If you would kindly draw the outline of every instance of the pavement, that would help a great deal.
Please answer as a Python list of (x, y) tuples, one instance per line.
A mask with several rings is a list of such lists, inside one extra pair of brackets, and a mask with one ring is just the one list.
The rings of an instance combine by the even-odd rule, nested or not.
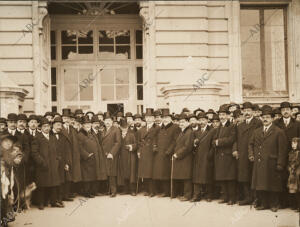
[(177, 227), (198, 227), (202, 226), (213, 227), (239, 226), (246, 227), (299, 227), (299, 213), (288, 209), (284, 209), (274, 213), (269, 210), (257, 211), (249, 206), (240, 206), (236, 205), (230, 206), (223, 204), (218, 204), (217, 201), (210, 202), (202, 201), (194, 203), (188, 202), (182, 202), (177, 199), (163, 198), (155, 197), (151, 198), (140, 195), (135, 197), (128, 195), (118, 195), (114, 198), (103, 196), (89, 199), (82, 197), (78, 197), (72, 202), (65, 202), (65, 208), (56, 208), (46, 207), (42, 211), (34, 207), (25, 212), (18, 214), (15, 221), (8, 226), (13, 227), (22, 227), (26, 226), (31, 227), (116, 227), (164, 227), (168, 226)]

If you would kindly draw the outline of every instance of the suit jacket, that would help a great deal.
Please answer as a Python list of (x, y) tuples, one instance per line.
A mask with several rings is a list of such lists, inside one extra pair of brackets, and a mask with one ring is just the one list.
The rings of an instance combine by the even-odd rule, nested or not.
[(283, 190), (283, 177), (282, 171), (277, 171), (277, 166), (286, 167), (288, 153), (287, 150), (287, 139), (284, 131), (279, 128), (273, 123), (268, 130), (266, 134), (263, 133), (263, 127), (256, 129), (252, 135), (249, 144), (249, 156), (254, 156), (254, 160), (252, 178), (252, 185), (251, 187), (255, 190), (275, 191), (279, 192)]
[(106, 158), (106, 164), (107, 172), (108, 176), (117, 176), (118, 165), (119, 153), (121, 145), (121, 134), (120, 129), (113, 126), (108, 130), (106, 128), (103, 133), (102, 140), (102, 145), (105, 156), (107, 157), (108, 153), (113, 155), (113, 159), (110, 159)]

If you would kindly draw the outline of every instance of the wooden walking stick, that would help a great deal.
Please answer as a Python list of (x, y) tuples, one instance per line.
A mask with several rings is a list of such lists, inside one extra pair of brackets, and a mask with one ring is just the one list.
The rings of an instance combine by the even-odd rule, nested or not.
[(173, 196), (173, 166), (174, 162), (173, 164), (174, 159), (172, 155), (171, 162), (171, 186), (170, 184), (171, 188), (171, 200)]

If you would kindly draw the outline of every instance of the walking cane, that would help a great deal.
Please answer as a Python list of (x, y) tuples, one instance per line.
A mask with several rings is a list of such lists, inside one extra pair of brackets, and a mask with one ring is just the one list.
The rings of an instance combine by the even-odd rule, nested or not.
[(173, 163), (174, 159), (172, 155), (171, 162), (171, 200), (173, 196)]

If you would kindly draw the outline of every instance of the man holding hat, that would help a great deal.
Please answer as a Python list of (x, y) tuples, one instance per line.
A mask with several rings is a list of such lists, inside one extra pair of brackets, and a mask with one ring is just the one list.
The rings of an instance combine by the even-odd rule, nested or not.
[(272, 123), (274, 115), (270, 106), (266, 106), (263, 110), (262, 114), (263, 126), (255, 130), (249, 142), (249, 159), (253, 162), (252, 189), (257, 191), (258, 203), (255, 209), (260, 210), (267, 209), (270, 207), (273, 212), (277, 212), (279, 205), (279, 194), (286, 185), (283, 180), (283, 170), (286, 168), (288, 151), (287, 148), (287, 141), (286, 136), (283, 130), (279, 128), (273, 123)]
[[(300, 125), (292, 116), (292, 105), (288, 102), (282, 102), (280, 105), (280, 109), (282, 117), (281, 118), (274, 121), (274, 124), (280, 128), (284, 131), (288, 141), (287, 152), (288, 152), (292, 149), (291, 146), (292, 139), (295, 137), (300, 137)], [(289, 197), (288, 192), (286, 186), (283, 193), (281, 193), (280, 198), (280, 204), (282, 208), (284, 208), (288, 206), (288, 203), (290, 203), (289, 205), (292, 206), (294, 202), (293, 199), (289, 201)], [(283, 179), (285, 183), (287, 183), (288, 175), (288, 174), (287, 170), (283, 170)]]
[(103, 133), (102, 140), (102, 145), (104, 153), (106, 157), (106, 164), (107, 174), (109, 182), (110, 194), (111, 197), (115, 197), (117, 192), (117, 173), (119, 154), (120, 149), (121, 145), (121, 134), (120, 129), (113, 126), (113, 122), (111, 114), (107, 111), (104, 116), (104, 123), (106, 127)]
[(169, 109), (162, 109), (162, 125), (158, 131), (157, 140), (157, 151), (154, 156), (153, 161), (153, 175), (155, 195), (159, 192), (159, 187), (161, 187), (162, 191), (161, 197), (165, 197), (170, 196), (170, 186), (171, 164), (171, 158), (174, 152), (175, 142), (180, 132), (180, 130), (178, 126), (172, 123), (172, 116), (169, 111)]
[(144, 183), (146, 191), (145, 194), (147, 196), (154, 197), (154, 186), (152, 178), (153, 176), (153, 162), (154, 152), (157, 152), (157, 135), (159, 130), (159, 126), (155, 125), (154, 120), (154, 110), (151, 108), (146, 108), (145, 118), (146, 122), (146, 126), (142, 127), (137, 134), (139, 147), (137, 152), (138, 156), (138, 179), (142, 178), (142, 180)]
[(236, 160), (234, 156), (233, 157), (232, 147), (236, 139), (236, 131), (234, 125), (229, 123), (229, 119), (230, 113), (227, 105), (222, 105), (219, 109), (219, 116), (221, 123), (215, 134), (213, 141), (213, 145), (215, 149), (215, 178), (220, 184), (222, 188), (223, 193), (223, 200), (218, 203), (226, 203), (229, 205), (234, 205), (236, 198), (235, 190), (236, 184)]
[(240, 201), (237, 203), (240, 205), (250, 205), (253, 201), (253, 196), (251, 192), (252, 167), (252, 163), (249, 161), (248, 154), (249, 139), (250, 139), (254, 132), (254, 130), (262, 126), (261, 121), (253, 117), (253, 106), (251, 102), (244, 102), (243, 105), (243, 110), (245, 121), (240, 124), (236, 127), (237, 135), (237, 139), (233, 147), (233, 154), (237, 161), (237, 180), (239, 184), (242, 191), (239, 193)]
[(182, 201), (189, 201), (192, 197), (192, 184), (193, 158), (193, 154), (194, 134), (189, 126), (188, 117), (186, 114), (182, 113), (179, 117), (179, 122), (180, 132), (176, 140), (174, 150), (174, 154), (172, 155), (173, 169), (174, 170), (171, 177), (175, 180), (174, 184), (175, 194), (173, 191), (171, 197), (175, 197), (178, 193), (179, 186), (183, 184), (183, 191), (184, 189), (183, 196), (179, 198)]

